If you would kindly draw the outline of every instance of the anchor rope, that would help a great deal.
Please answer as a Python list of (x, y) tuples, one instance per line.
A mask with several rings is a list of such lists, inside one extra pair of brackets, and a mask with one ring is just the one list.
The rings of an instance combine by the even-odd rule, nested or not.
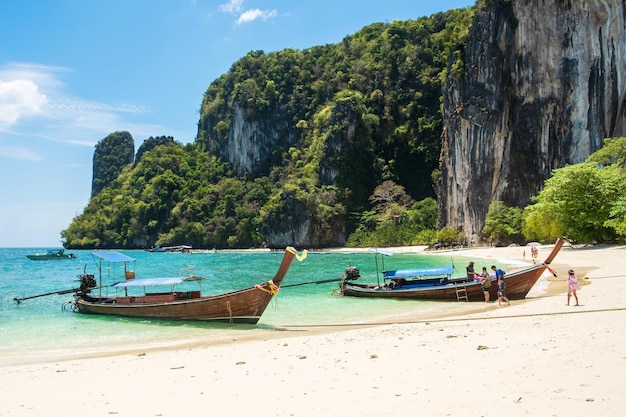
[(272, 295), (277, 295), (279, 291), (279, 287), (272, 281), (274, 280), (268, 280), (267, 283), (269, 288), (265, 288), (264, 285), (255, 285), (255, 288), (257, 288)]
[(232, 325), (233, 322), (233, 318), (232, 309), (230, 301), (227, 301), (226, 305), (229, 313), (229, 321)]

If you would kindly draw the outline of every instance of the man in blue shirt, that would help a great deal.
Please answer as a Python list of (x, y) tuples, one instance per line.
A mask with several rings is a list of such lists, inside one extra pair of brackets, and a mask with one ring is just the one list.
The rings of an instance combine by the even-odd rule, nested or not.
[(497, 289), (498, 301), (498, 305), (501, 305), (501, 301), (506, 301), (507, 305), (510, 305), (510, 301), (506, 296), (506, 284), (504, 278), (505, 274), (503, 270), (498, 268), (494, 265), (490, 268), (494, 271), (497, 279), (498, 291)]

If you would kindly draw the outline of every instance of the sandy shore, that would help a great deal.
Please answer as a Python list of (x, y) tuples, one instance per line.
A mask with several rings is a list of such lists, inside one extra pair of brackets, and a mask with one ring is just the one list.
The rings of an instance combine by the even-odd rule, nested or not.
[[(626, 247), (576, 248), (564, 247), (552, 265), (560, 276), (551, 279), (550, 290), (502, 307), (475, 302), (460, 310), (455, 302), (451, 308), (453, 314), (442, 317), (411, 317), (394, 323), (346, 328), (288, 328), (273, 333), (217, 345), (116, 354), (112, 356), (4, 367), (0, 368), (0, 416), (168, 416), (226, 414), (239, 416), (250, 413), (256, 416), (492, 416), (618, 416), (626, 409), (624, 376), (626, 372)], [(530, 250), (522, 248), (477, 248), (458, 253), (482, 266), (505, 260), (530, 261)], [(581, 307), (566, 306), (566, 270), (573, 267), (580, 278), (588, 277), (579, 293)], [(539, 259), (545, 258), (551, 247), (540, 247)], [(399, 251), (422, 250), (402, 247)]]

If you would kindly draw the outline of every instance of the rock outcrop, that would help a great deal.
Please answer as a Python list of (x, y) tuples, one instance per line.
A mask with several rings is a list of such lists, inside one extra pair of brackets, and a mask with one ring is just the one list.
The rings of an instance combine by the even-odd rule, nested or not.
[(234, 101), (231, 116), (232, 120), (227, 140), (219, 142), (215, 137), (209, 135), (207, 142), (207, 150), (231, 162), (237, 175), (242, 175), (246, 172), (251, 173), (256, 176), (261, 175), (266, 175), (271, 167), (273, 152), (276, 148), (285, 148), (295, 143), (296, 139), (294, 132), (280, 114), (263, 120), (256, 120), (247, 118), (240, 104)]
[(552, 1), (540, 0), (522, 1), (494, 0), (478, 12), (470, 30), (470, 39), (464, 50), (463, 65), (450, 66), (444, 96), (444, 128), (442, 152), (442, 175), (439, 188), (440, 225), (458, 226), (465, 231), (468, 240), (479, 241), (490, 202), (499, 200), (510, 206), (524, 207), (539, 190), (554, 168), (582, 161), (601, 146), (605, 137), (623, 136), (626, 132), (626, 2), (621, 0)]

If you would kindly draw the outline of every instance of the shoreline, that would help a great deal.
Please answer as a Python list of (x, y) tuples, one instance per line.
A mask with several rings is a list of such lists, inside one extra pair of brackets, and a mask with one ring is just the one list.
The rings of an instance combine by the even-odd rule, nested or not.
[[(273, 325), (272, 328), (237, 330), (218, 336), (212, 335), (210, 342), (199, 336), (163, 342), (149, 342), (124, 346), (120, 345), (110, 346), (105, 350), (78, 351), (73, 353), (64, 350), (62, 353), (42, 352), (46, 356), (34, 358), (23, 359), (18, 363), (8, 363), (0, 360), (0, 368), (14, 366), (31, 365), (108, 357), (131, 354), (144, 354), (148, 352), (171, 351), (182, 349), (191, 349), (263, 339), (298, 336), (305, 332), (320, 333), (362, 329), (386, 325), (420, 323), (435, 321), (446, 321), (452, 318), (485, 312), (498, 304), (493, 300), (487, 305), (478, 302), (460, 303), (441, 301), (441, 305), (449, 305), (451, 311), (417, 312), (382, 320), (371, 319), (358, 323), (315, 324), (295, 325)], [(522, 247), (505, 248), (487, 247), (478, 247), (458, 249), (446, 249), (434, 251), (425, 251), (427, 246), (384, 247), (382, 248), (395, 254), (421, 254), (439, 256), (448, 256), (452, 253), (468, 260), (482, 260), (488, 263), (510, 263), (531, 264), (515, 258), (514, 253), (526, 249)], [(559, 273), (559, 278), (546, 277), (547, 285), (537, 292), (534, 287), (525, 300), (516, 300), (515, 303), (524, 303), (539, 298), (555, 295), (566, 291), (565, 280)], [(329, 248), (327, 249), (310, 251), (310, 253), (320, 252), (335, 253), (366, 253), (370, 248)], [(566, 265), (558, 265), (558, 255), (551, 267), (556, 270), (566, 270), (570, 268)], [(545, 254), (549, 253), (553, 245), (539, 246)], [(581, 285), (586, 285), (589, 281), (580, 279)], [(247, 253), (259, 252), (255, 248)]]
[[(607, 416), (620, 415), (626, 404), (621, 382), (626, 366), (622, 345), (626, 336), (626, 310), (621, 294), (626, 288), (626, 248), (619, 245), (583, 248), (563, 247), (551, 266), (559, 276), (549, 280), (545, 291), (509, 305), (450, 303), (450, 311), (426, 317), (408, 316), (376, 323), (330, 326), (285, 326), (270, 332), (250, 332), (208, 343), (200, 338), (189, 344), (132, 349), (87, 357), (0, 367), (6, 415), (78, 415), (89, 409), (93, 415), (150, 416), (176, 416), (183, 412), (217, 407), (237, 414), (251, 411), (260, 416), (406, 416), (420, 409), (420, 414), (440, 416), (495, 415)], [(522, 261), (523, 247), (506, 248), (467, 248), (456, 255), (479, 262)], [(579, 307), (566, 306), (566, 270), (574, 268), (581, 284)], [(539, 260), (544, 259), (552, 246), (539, 246)], [(488, 401), (481, 395), (486, 390), (492, 393)], [(72, 407), (64, 405), (72, 397)]]

